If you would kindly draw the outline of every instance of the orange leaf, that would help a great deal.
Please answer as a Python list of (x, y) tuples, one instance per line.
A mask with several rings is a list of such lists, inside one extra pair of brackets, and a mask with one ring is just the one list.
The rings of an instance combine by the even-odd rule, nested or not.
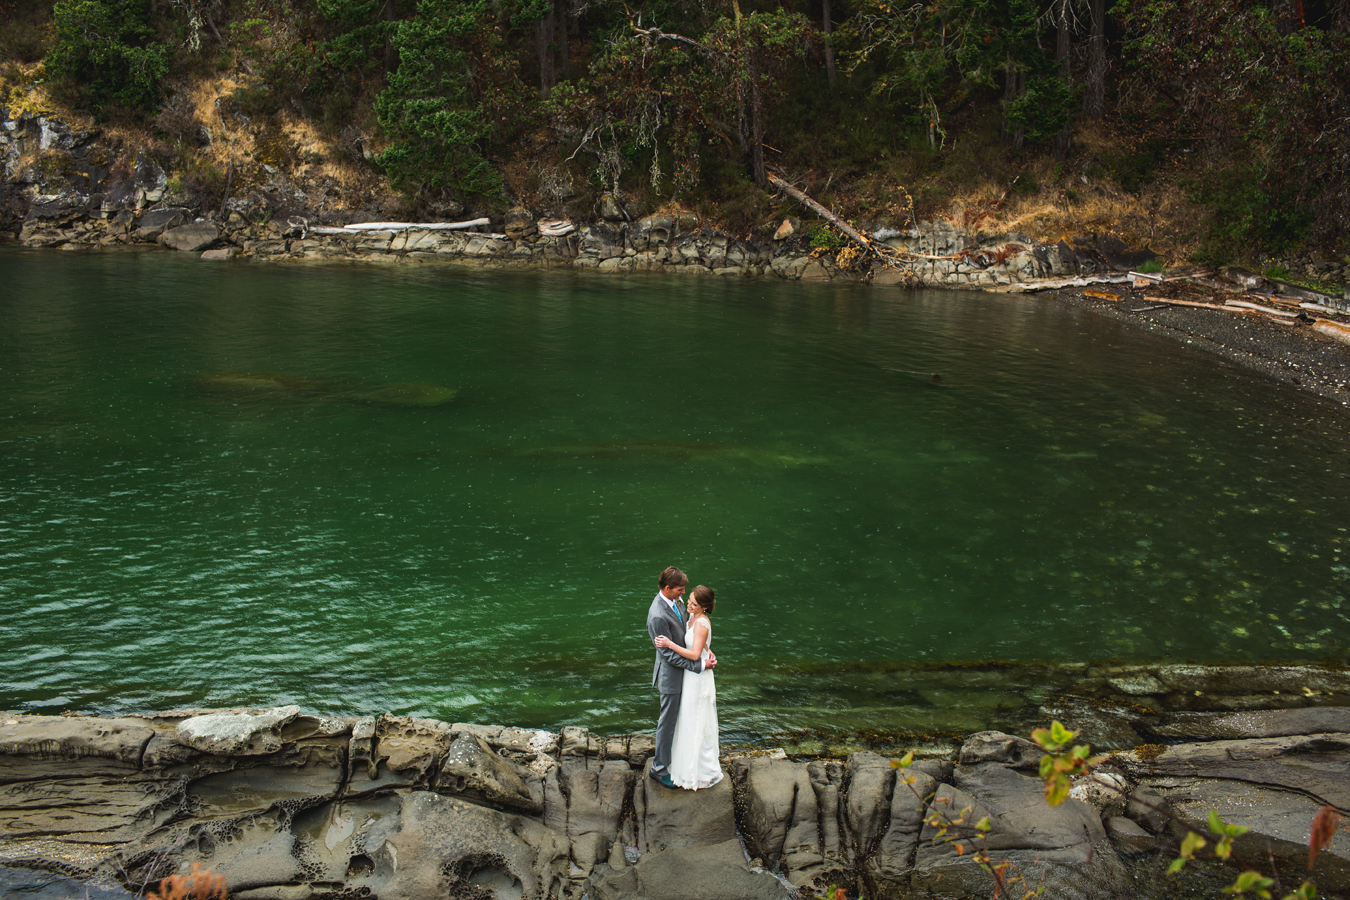
[(1322, 806), (1313, 820), (1309, 841), (1309, 856), (1308, 867), (1311, 871), (1318, 853), (1328, 847), (1341, 823), (1342, 817), (1332, 806)]

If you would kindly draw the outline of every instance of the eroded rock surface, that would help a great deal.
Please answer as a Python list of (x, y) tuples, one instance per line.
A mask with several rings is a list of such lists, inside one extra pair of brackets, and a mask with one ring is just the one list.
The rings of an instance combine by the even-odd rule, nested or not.
[[(1106, 784), (1077, 784), (1068, 802), (1049, 808), (1036, 773), (1042, 751), (1022, 738), (998, 732), (972, 734), (950, 760), (926, 759), (899, 770), (890, 756), (864, 752), (842, 759), (795, 760), (763, 752), (724, 759), (728, 778), (707, 791), (687, 792), (663, 788), (645, 775), (653, 750), (650, 735), (599, 736), (572, 726), (559, 733), (391, 716), (327, 719), (284, 709), (188, 710), (120, 718), (11, 716), (0, 717), (0, 890), (61, 890), (66, 882), (33, 872), (58, 871), (91, 886), (90, 896), (118, 896), (200, 863), (227, 878), (236, 900), (304, 900), (332, 896), (395, 898), (462, 897), (478, 900), (611, 900), (700, 896), (774, 900), (846, 883), (875, 898), (990, 897), (992, 878), (971, 860), (970, 827), (985, 817), (991, 826), (982, 844), (992, 857), (1053, 898), (1163, 897), (1149, 885), (1183, 833), (1178, 821), (1202, 825), (1210, 809), (1252, 830), (1238, 843), (1238, 853), (1273, 857), (1294, 884), (1300, 879), (1311, 818), (1322, 803), (1346, 810), (1350, 732), (1323, 730), (1346, 721), (1337, 708), (1210, 716), (1186, 713), (1154, 725), (1194, 737), (1190, 742), (1117, 754), (1099, 772)], [(1341, 832), (1319, 859), (1314, 874), (1324, 891), (1350, 890), (1350, 837)], [(1244, 720), (1260, 738), (1234, 739)]]

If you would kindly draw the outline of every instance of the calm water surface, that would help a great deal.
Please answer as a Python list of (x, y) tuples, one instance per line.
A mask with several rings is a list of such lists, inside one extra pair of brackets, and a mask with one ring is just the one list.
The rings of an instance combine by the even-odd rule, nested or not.
[[(453, 269), (219, 265), (167, 254), (70, 256), (9, 250), (0, 263), (0, 708), (53, 712), (296, 703), (319, 713), (400, 712), (457, 720), (618, 730), (647, 727), (655, 711), (644, 617), (660, 569), (673, 562), (719, 591), (714, 636), (724, 730), (752, 735), (806, 725), (883, 726), (896, 705), (981, 704), (980, 697), (907, 695), (887, 669), (912, 663), (989, 660), (1321, 660), (1345, 657), (1350, 641), (1350, 416), (1336, 406), (1173, 343), (1039, 299), (713, 279), (614, 279)], [(411, 383), (458, 390), (455, 400), (433, 407), (434, 388), (380, 388)]]

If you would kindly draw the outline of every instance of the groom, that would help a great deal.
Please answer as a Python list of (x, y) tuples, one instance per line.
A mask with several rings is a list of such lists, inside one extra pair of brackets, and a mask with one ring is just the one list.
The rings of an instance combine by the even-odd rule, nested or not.
[[(705, 669), (700, 661), (686, 659), (669, 648), (657, 648), (652, 682), (660, 694), (660, 711), (655, 737), (655, 755), (648, 774), (663, 785), (674, 788), (669, 769), (673, 739), (680, 708), (684, 669), (700, 673)], [(662, 634), (684, 648), (687, 619), (680, 600), (688, 585), (688, 577), (673, 565), (663, 571), (658, 580), (659, 590), (650, 607), (647, 620), (648, 633), (653, 640)], [(715, 668), (717, 658), (710, 652), (706, 668)]]

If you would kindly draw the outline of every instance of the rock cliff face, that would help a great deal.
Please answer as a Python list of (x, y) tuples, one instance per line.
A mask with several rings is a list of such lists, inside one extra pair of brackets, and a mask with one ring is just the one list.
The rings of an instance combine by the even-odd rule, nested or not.
[[(189, 710), (115, 718), (0, 716), (0, 888), (66, 896), (116, 897), (199, 862), (227, 878), (236, 900), (289, 900), (347, 897), (531, 900), (712, 897), (753, 900), (805, 895), (838, 883), (877, 898), (990, 896), (992, 879), (940, 834), (938, 813), (970, 823), (988, 815), (990, 855), (1014, 865), (1049, 898), (1163, 897), (1178, 884), (1161, 882), (1161, 866), (1180, 834), (1173, 818), (1201, 823), (1210, 808), (1251, 829), (1237, 848), (1263, 860), (1268, 850), (1295, 879), (1305, 857), (1309, 824), (1319, 804), (1350, 807), (1350, 710), (1332, 708), (1184, 717), (1173, 723), (1179, 743), (1117, 754), (1101, 773), (1118, 791), (1081, 783), (1059, 808), (1046, 806), (1036, 772), (1042, 751), (1025, 740), (994, 731), (972, 735), (954, 760), (928, 759), (911, 766), (909, 785), (885, 757), (858, 752), (843, 760), (794, 761), (770, 752), (726, 758), (727, 779), (708, 791), (687, 792), (663, 788), (643, 774), (653, 750), (650, 735), (598, 736), (578, 727), (555, 733), (402, 717), (325, 718), (282, 709)], [(1342, 832), (1318, 861), (1318, 885), (1330, 892), (1350, 890), (1350, 837)]]
[(533, 211), (516, 206), (473, 233), (410, 227), (342, 233), (338, 226), (363, 221), (372, 211), (344, 210), (281, 181), (248, 191), (216, 208), (203, 208), (199, 199), (174, 189), (175, 182), (151, 157), (105, 144), (99, 132), (73, 130), (59, 121), (27, 114), (11, 115), (0, 107), (0, 153), (6, 174), (0, 190), (0, 230), (35, 248), (88, 249), (156, 245), (218, 261), (235, 257), (300, 260), (356, 259), (380, 262), (453, 261), (466, 265), (570, 267), (613, 274), (649, 271), (728, 276), (772, 276), (801, 281), (869, 280), (879, 284), (909, 282), (956, 287), (1008, 286), (1055, 277), (1123, 271), (1154, 256), (1148, 249), (1132, 250), (1112, 235), (1090, 235), (1041, 247), (1022, 234), (968, 233), (945, 219), (899, 230), (871, 222), (875, 234), (892, 247), (915, 254), (913, 272), (903, 273), (878, 267), (841, 271), (830, 254), (813, 253), (810, 237), (792, 219), (754, 239), (739, 239), (704, 226), (693, 213), (657, 214), (633, 220), (617, 203), (600, 204), (600, 221), (571, 225), (541, 218)]

